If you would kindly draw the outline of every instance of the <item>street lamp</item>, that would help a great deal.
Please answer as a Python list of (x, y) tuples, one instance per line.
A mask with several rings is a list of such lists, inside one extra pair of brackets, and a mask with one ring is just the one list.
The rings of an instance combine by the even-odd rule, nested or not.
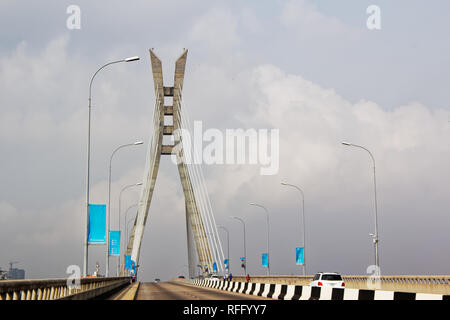
[[(107, 235), (106, 240), (107, 240), (106, 261), (106, 275), (104, 276), (108, 277), (109, 275), (109, 243), (110, 221), (110, 209), (111, 187), (111, 169), (112, 159), (115, 153), (122, 148), (132, 146), (141, 145), (145, 142), (141, 141), (137, 141), (137, 142), (129, 144), (125, 144), (118, 147), (112, 152), (109, 163), (109, 174), (108, 195), (108, 202), (107, 223)], [(120, 217), (119, 220), (120, 222)]]
[[(126, 210), (125, 217), (125, 221), (126, 235), (126, 239), (128, 239), (128, 235), (129, 225), (133, 220), (134, 219), (130, 219), (129, 222), (127, 218), (128, 216), (128, 211), (132, 208), (139, 205), (138, 204), (137, 202), (136, 204), (132, 205)], [(124, 254), (124, 260), (125, 262), (125, 257), (126, 251)], [(136, 215), (137, 217), (137, 214)], [(136, 220), (136, 217), (135, 218)], [(127, 248), (128, 250), (128, 247)]]
[(245, 226), (245, 222), (241, 218), (233, 216), (230, 217), (237, 220), (239, 220), (243, 225), (243, 232), (244, 238), (243, 242), (244, 246), (244, 273), (247, 274), (247, 263), (246, 246), (246, 239)]
[[(123, 192), (127, 189), (133, 187), (142, 185), (142, 183), (138, 183), (134, 184), (126, 185), (124, 188), (123, 187), (119, 195), (119, 212), (118, 219), (119, 231), (121, 231), (121, 202), (121, 197)], [(118, 271), (117, 275), (119, 276), (120, 268), (120, 256), (119, 254), (118, 261)], [(123, 236), (122, 231), (121, 234), (121, 238), (123, 238)], [(123, 248), (123, 243), (121, 240), (121, 245)]]
[(375, 254), (375, 264), (378, 270), (379, 270), (379, 250), (378, 246), (379, 240), (378, 229), (377, 208), (377, 197), (376, 176), (376, 171), (375, 160), (371, 152), (366, 148), (362, 146), (346, 142), (342, 142), (343, 145), (348, 146), (360, 148), (366, 151), (370, 156), (372, 160), (373, 166), (373, 170), (374, 192), (374, 197), (375, 219), (375, 230), (374, 234), (370, 234), (373, 239)]
[[(133, 220), (132, 217), (128, 222), (126, 219), (126, 227), (127, 239), (128, 237), (128, 233), (130, 222), (134, 221)], [(138, 204), (134, 205), (134, 206), (138, 206), (136, 205)], [(132, 207), (133, 207), (132, 205), (129, 209)]]
[(306, 238), (305, 233), (306, 235), (305, 219), (304, 200), (304, 194), (303, 190), (299, 187), (298, 186), (282, 182), (281, 185), (288, 186), (295, 188), (301, 193), (302, 197), (302, 216), (303, 236), (303, 251), (304, 249), (303, 258), (303, 264), (302, 268), (303, 270), (303, 275), (306, 275), (306, 243)]
[(124, 62), (130, 62), (139, 60), (140, 58), (136, 56), (132, 57), (131, 57), (124, 59)]
[(228, 272), (231, 273), (230, 262), (229, 245), (229, 233), (228, 229), (223, 226), (217, 226), (220, 228), (224, 230), (227, 234), (227, 251), (228, 267)]
[(84, 251), (83, 274), (85, 278), (87, 276), (88, 266), (88, 248), (89, 226), (89, 213), (90, 177), (90, 142), (91, 120), (91, 100), (92, 87), (93, 81), (96, 75), (104, 68), (110, 65), (123, 62), (128, 62), (135, 61), (139, 60), (139, 57), (131, 57), (125, 59), (111, 62), (104, 65), (97, 70), (92, 77), (90, 81), (89, 89), (88, 110), (88, 124), (87, 147), (87, 155), (86, 178), (86, 215), (85, 226), (84, 247)]
[(270, 274), (270, 261), (269, 244), (269, 213), (267, 209), (263, 206), (258, 204), (252, 203), (250, 203), (250, 205), (259, 207), (265, 210), (265, 211), (267, 215), (267, 249), (268, 261), (267, 272), (269, 276)]
[(128, 211), (132, 208), (138, 206), (138, 203), (137, 203), (133, 205), (132, 205), (129, 207), (128, 208), (125, 212), (125, 217), (126, 231), (125, 229), (126, 233), (126, 241), (128, 241), (128, 221), (127, 223), (128, 219)]

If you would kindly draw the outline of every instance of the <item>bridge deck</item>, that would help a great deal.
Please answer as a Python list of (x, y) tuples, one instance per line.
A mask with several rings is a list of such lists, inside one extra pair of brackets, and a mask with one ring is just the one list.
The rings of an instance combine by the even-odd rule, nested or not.
[(136, 300), (267, 300), (267, 298), (246, 295), (238, 293), (224, 292), (213, 289), (197, 287), (189, 285), (173, 282), (162, 282), (160, 283), (141, 283), (137, 295)]

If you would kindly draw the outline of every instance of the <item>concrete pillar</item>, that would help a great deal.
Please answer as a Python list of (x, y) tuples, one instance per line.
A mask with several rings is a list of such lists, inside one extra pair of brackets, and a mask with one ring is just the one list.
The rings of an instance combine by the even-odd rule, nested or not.
[(37, 300), (42, 300), (43, 289), (38, 289), (37, 292)]

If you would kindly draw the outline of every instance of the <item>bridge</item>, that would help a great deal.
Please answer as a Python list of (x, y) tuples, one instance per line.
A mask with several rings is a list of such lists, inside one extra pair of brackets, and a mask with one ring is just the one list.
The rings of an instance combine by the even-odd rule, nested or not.
[[(83, 276), (66, 279), (15, 280), (0, 281), (0, 300), (75, 300), (98, 299), (128, 300), (141, 299), (217, 299), (221, 300), (236, 299), (321, 299), (345, 298), (390, 299), (400, 298), (415, 299), (448, 299), (450, 295), (450, 276), (380, 276), (344, 275), (345, 288), (335, 288), (331, 289), (311, 287), (312, 275), (263, 275), (236, 276), (230, 280), (222, 278), (228, 274), (229, 261), (225, 257), (218, 233), (218, 228), (205, 184), (202, 168), (193, 161), (197, 155), (184, 133), (192, 130), (187, 111), (182, 106), (182, 94), (187, 56), (187, 50), (176, 60), (173, 86), (166, 86), (163, 82), (162, 63), (153, 50), (149, 50), (154, 86), (155, 97), (153, 125), (141, 194), (131, 232), (127, 237), (125, 252), (119, 253), (123, 258), (119, 273), (116, 277), (109, 276), (109, 256), (118, 254), (110, 254), (109, 215), (106, 215), (106, 277), (90, 274), (88, 268), (91, 219), (89, 197), (89, 168), (87, 178), (86, 229)], [(139, 263), (143, 234), (147, 222), (159, 167), (161, 156), (171, 157), (176, 162), (185, 200), (185, 209), (186, 239), (188, 258), (188, 278), (161, 283), (140, 283), (134, 279), (139, 270)], [(378, 239), (375, 231), (374, 238), (376, 253), (376, 265), (378, 265)], [(269, 244), (268, 244), (266, 267), (269, 271)], [(118, 62), (129, 62), (139, 58), (130, 58)], [(199, 267), (202, 274), (198, 277), (194, 277)], [(245, 270), (246, 264), (245, 256), (241, 264)], [(215, 274), (220, 278), (211, 278)]]

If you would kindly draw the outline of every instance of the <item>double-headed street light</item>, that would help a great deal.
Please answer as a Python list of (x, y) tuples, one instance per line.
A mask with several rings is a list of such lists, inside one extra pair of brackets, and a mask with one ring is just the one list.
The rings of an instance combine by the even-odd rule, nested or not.
[[(128, 222), (126, 219), (125, 224), (126, 222), (126, 227), (127, 239), (128, 237), (128, 230), (130, 230), (130, 222), (134, 222), (132, 221), (135, 220), (137, 215), (136, 213), (134, 220), (133, 218), (128, 219), (130, 220)], [(129, 210), (132, 207), (137, 206), (137, 204), (135, 205), (130, 207)]]
[(303, 271), (303, 275), (306, 275), (306, 235), (305, 218), (304, 199), (304, 194), (303, 190), (299, 187), (295, 185), (282, 182), (281, 185), (288, 186), (292, 187), (296, 189), (301, 193), (302, 199), (302, 219), (303, 233), (302, 237), (303, 247), (304, 252), (303, 255), (303, 263), (302, 267)]
[[(134, 184), (126, 185), (125, 188), (124, 186), (120, 192), (119, 197), (119, 207), (118, 222), (118, 226), (119, 224), (118, 230), (121, 231), (121, 198), (122, 194), (126, 189), (137, 186), (141, 186), (143, 184), (141, 183), (138, 183)], [(118, 261), (118, 271), (117, 276), (119, 276), (120, 270), (120, 256), (119, 254)], [(121, 234), (121, 239), (124, 238), (123, 235), (122, 231)], [(121, 245), (123, 248), (123, 243), (121, 240)]]
[(371, 152), (366, 148), (362, 146), (346, 142), (342, 142), (343, 145), (348, 146), (360, 148), (366, 151), (370, 156), (372, 160), (373, 166), (373, 171), (374, 193), (374, 197), (375, 219), (375, 231), (372, 235), (371, 233), (370, 235), (373, 239), (375, 254), (375, 264), (379, 272), (380, 268), (379, 263), (379, 250), (378, 245), (379, 241), (378, 230), (377, 207), (377, 196), (376, 177), (376, 173), (375, 160)]
[[(126, 235), (125, 237), (127, 242), (128, 240), (128, 228), (129, 230), (128, 225), (129, 221), (128, 220), (128, 213), (131, 208), (139, 206), (137, 202), (136, 204), (132, 205), (129, 207), (128, 208), (125, 212), (125, 221), (126, 227), (125, 225), (126, 229)], [(124, 252), (125, 254), (125, 251)]]
[(123, 62), (130, 62), (139, 60), (139, 57), (135, 56), (120, 60), (107, 63), (101, 67), (95, 72), (90, 81), (89, 89), (88, 110), (88, 125), (87, 146), (87, 150), (86, 183), (86, 215), (85, 226), (84, 247), (84, 251), (83, 274), (85, 278), (87, 276), (88, 266), (88, 256), (89, 218), (89, 199), (90, 191), (89, 193), (90, 181), (90, 142), (91, 120), (91, 100), (92, 87), (93, 81), (96, 75), (104, 68), (110, 65)]
[(228, 266), (228, 270), (226, 270), (230, 273), (231, 273), (230, 262), (229, 245), (229, 233), (228, 229), (223, 226), (217, 226), (222, 229), (226, 232), (227, 236), (227, 254)]
[(267, 274), (270, 275), (270, 257), (269, 240), (269, 213), (266, 207), (263, 206), (255, 203), (250, 203), (250, 205), (259, 207), (265, 210), (267, 217), (267, 256), (268, 256)]
[[(112, 159), (115, 153), (119, 150), (125, 147), (141, 145), (145, 144), (144, 143), (143, 141), (137, 141), (137, 142), (129, 144), (125, 144), (118, 147), (112, 152), (109, 163), (109, 174), (108, 195), (108, 201), (107, 222), (107, 235), (106, 240), (107, 240), (106, 261), (106, 277), (110, 276), (109, 275), (109, 250), (110, 246), (109, 242), (110, 224), (110, 209), (111, 187), (111, 169)], [(119, 225), (119, 229), (120, 231), (120, 227)], [(120, 222), (120, 217), (119, 220)]]
[(244, 220), (240, 218), (235, 216), (231, 216), (231, 218), (238, 220), (243, 224), (243, 235), (244, 255), (244, 273), (247, 274), (247, 263), (246, 246), (246, 237), (245, 228), (245, 224)]

